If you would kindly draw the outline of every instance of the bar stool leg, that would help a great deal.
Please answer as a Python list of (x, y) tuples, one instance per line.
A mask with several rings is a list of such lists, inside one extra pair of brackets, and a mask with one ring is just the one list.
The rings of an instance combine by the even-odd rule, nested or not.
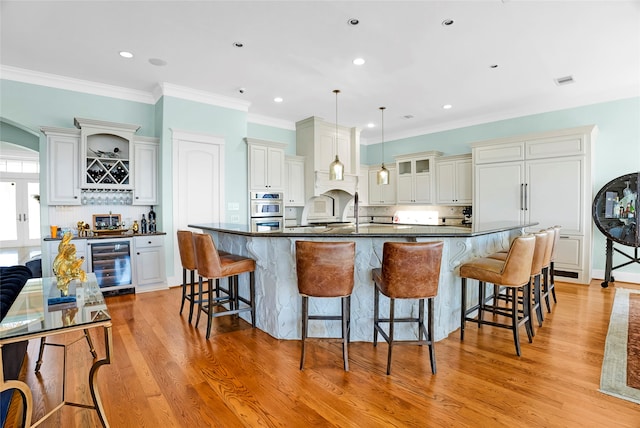
[(379, 295), (380, 293), (376, 285), (374, 292), (374, 329), (373, 346), (377, 346), (378, 337), (379, 319)]
[(534, 275), (534, 290), (533, 292), (535, 301), (534, 302), (536, 309), (536, 313), (538, 321), (539, 326), (541, 327), (544, 319), (542, 309), (542, 304), (541, 300), (542, 300), (540, 285), (540, 275)]
[(195, 297), (195, 271), (192, 270), (190, 273), (190, 282), (189, 286), (190, 290), (190, 298), (189, 313), (189, 317), (188, 319), (190, 324), (192, 321), (192, 319), (195, 302), (194, 303)]
[(207, 328), (206, 337), (207, 341), (210, 338), (212, 322), (212, 319), (214, 311), (214, 307), (213, 302), (214, 302), (213, 295), (213, 282), (212, 278), (207, 280), (208, 288), (208, 299), (207, 320)]
[(523, 298), (523, 312), (525, 319), (525, 327), (527, 332), (529, 343), (532, 343), (535, 333), (533, 327), (532, 316), (531, 301), (531, 297), (530, 283), (524, 285), (524, 291), (526, 298)]
[(485, 295), (485, 288), (486, 290), (485, 284), (483, 281), (479, 281), (479, 296), (478, 317), (478, 321), (477, 321), (479, 330), (481, 327), (482, 329), (482, 322), (484, 313), (485, 301), (486, 296)]
[[(521, 354), (519, 339), (518, 326), (518, 300), (516, 295), (512, 301), (512, 309), (511, 313), (512, 317), (512, 328), (515, 347), (517, 356), (520, 356)], [(526, 290), (523, 297), (523, 301), (526, 300)]]
[(182, 315), (183, 310), (185, 301), (187, 294), (187, 289), (186, 291), (187, 286), (187, 282), (186, 281), (187, 277), (186, 270), (187, 269), (183, 268), (183, 273), (182, 292), (182, 298), (180, 310), (179, 314)]
[(199, 323), (201, 313), (203, 309), (202, 306), (203, 299), (202, 292), (202, 276), (199, 276), (198, 291), (198, 313), (196, 319), (195, 327), (197, 328)]
[(394, 340), (394, 330), (395, 308), (395, 299), (390, 298), (390, 306), (389, 327), (389, 331), (388, 352), (387, 371), (387, 375), (390, 375), (391, 370), (392, 352)]
[(302, 344), (300, 366), (300, 370), (304, 369), (305, 356), (307, 332), (308, 324), (308, 297), (302, 296)]
[(431, 364), (432, 374), (436, 374), (435, 343), (434, 345), (433, 330), (433, 298), (429, 298), (428, 301), (427, 329), (427, 337), (429, 349), (430, 359)]
[(250, 272), (250, 282), (249, 286), (250, 290), (250, 299), (251, 311), (252, 327), (255, 328), (256, 326), (256, 313), (255, 290), (255, 274), (252, 270), (252, 272)]
[(343, 350), (344, 370), (349, 372), (348, 352), (349, 330), (349, 321), (348, 317), (349, 305), (349, 297), (342, 297), (342, 311), (341, 315), (342, 327), (342, 342)]
[(462, 286), (461, 309), (461, 323), (460, 340), (463, 341), (464, 339), (464, 333), (466, 321), (466, 301), (467, 289), (466, 291), (467, 285), (467, 278), (461, 278)]

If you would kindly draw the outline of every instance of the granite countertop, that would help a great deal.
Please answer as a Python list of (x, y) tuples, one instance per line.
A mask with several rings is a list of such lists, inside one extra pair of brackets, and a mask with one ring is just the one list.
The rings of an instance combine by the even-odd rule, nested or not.
[(539, 224), (535, 222), (525, 223), (503, 222), (488, 223), (474, 229), (468, 226), (434, 226), (395, 224), (380, 224), (374, 223), (360, 224), (356, 231), (356, 224), (346, 224), (319, 226), (318, 225), (286, 227), (280, 232), (252, 232), (250, 226), (245, 224), (214, 223), (196, 224), (188, 224), (189, 227), (205, 230), (215, 231), (247, 236), (262, 237), (341, 237), (349, 236), (356, 237), (386, 237), (390, 236), (403, 237), (431, 236), (436, 237), (471, 237), (534, 226)]
[[(155, 232), (153, 233), (139, 233), (135, 234), (131, 233), (113, 234), (107, 234), (99, 236), (80, 237), (76, 236), (73, 237), (72, 240), (81, 239), (111, 239), (126, 238), (147, 236), (166, 235), (166, 232)], [(46, 237), (42, 239), (45, 241), (59, 241), (63, 238), (59, 237), (54, 238)]]

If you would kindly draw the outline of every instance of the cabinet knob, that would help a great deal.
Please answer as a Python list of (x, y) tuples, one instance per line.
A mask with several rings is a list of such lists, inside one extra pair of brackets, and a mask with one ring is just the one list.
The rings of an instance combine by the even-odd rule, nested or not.
[(153, 241), (148, 241), (148, 244), (151, 244), (152, 242)]
[(139, 199), (138, 195), (137, 197), (136, 195), (135, 199)]
[(138, 253), (137, 251), (137, 255), (140, 255), (139, 251)]

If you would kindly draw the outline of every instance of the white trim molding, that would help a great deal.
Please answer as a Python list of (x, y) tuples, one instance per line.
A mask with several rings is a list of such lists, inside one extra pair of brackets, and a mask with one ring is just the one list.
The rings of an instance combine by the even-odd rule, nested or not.
[(194, 89), (167, 83), (161, 83), (155, 88), (154, 93), (155, 101), (157, 102), (161, 96), (168, 96), (216, 106), (247, 112), (251, 103), (246, 101)]
[(249, 113), (247, 122), (251, 123), (268, 126), (295, 131), (296, 129), (295, 122), (284, 120), (266, 116), (255, 114)]
[(25, 83), (90, 94), (149, 104), (155, 104), (152, 94), (142, 91), (106, 84), (78, 79), (53, 74), (38, 72), (4, 65), (0, 67), (0, 78)]

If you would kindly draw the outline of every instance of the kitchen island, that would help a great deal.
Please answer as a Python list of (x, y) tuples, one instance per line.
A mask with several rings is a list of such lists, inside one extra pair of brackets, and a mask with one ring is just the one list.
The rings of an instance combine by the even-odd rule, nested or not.
[[(256, 319), (257, 327), (278, 339), (300, 339), (301, 300), (298, 291), (295, 264), (295, 240), (329, 241), (352, 241), (356, 242), (355, 281), (351, 302), (351, 341), (373, 341), (373, 306), (374, 286), (371, 276), (371, 270), (381, 266), (383, 244), (387, 241), (400, 242), (444, 241), (438, 296), (434, 303), (434, 337), (437, 342), (459, 328), (460, 320), (461, 297), (460, 280), (457, 274), (459, 265), (471, 259), (506, 248), (514, 237), (521, 234), (524, 228), (536, 225), (536, 223), (519, 224), (503, 222), (484, 225), (476, 231), (464, 226), (428, 226), (391, 224), (331, 225), (286, 228), (281, 232), (252, 232), (249, 225), (216, 223), (200, 224), (190, 224), (189, 227), (211, 234), (218, 249), (253, 258), (256, 262)], [(309, 324), (310, 336), (340, 336), (340, 323), (332, 321), (314, 321)], [(310, 313), (321, 312), (339, 313), (340, 299), (310, 299)], [(398, 301), (396, 303), (396, 317), (414, 315), (418, 308), (414, 301)], [(401, 324), (396, 326), (396, 337), (400, 339), (416, 339), (415, 327)], [(248, 280), (241, 276), (240, 283), (241, 294), (247, 295)], [(381, 314), (388, 313), (388, 299), (382, 298), (380, 304)], [(470, 293), (469, 299), (477, 297)]]

